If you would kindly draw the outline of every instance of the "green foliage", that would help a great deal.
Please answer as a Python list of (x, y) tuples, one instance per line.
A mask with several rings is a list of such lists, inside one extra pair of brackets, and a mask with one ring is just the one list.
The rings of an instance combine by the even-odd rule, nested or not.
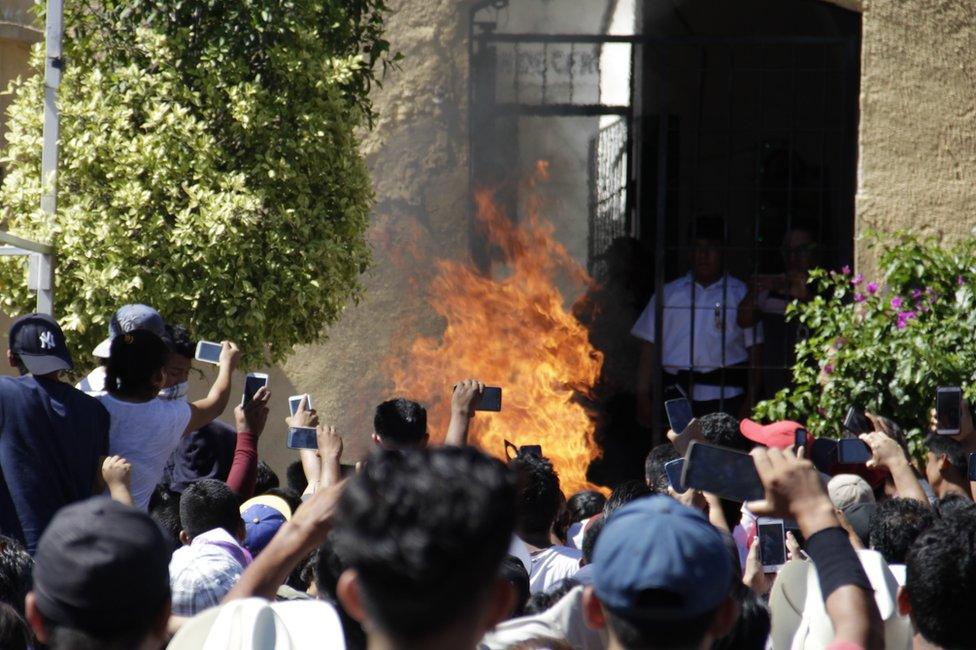
[[(188, 323), (202, 338), (239, 340), (248, 363), (284, 358), (296, 344), (314, 341), (360, 291), (359, 277), (370, 261), (365, 235), (373, 192), (355, 134), (373, 123), (369, 92), (383, 68), (396, 61), (383, 37), (383, 0), (101, 0), (95, 3), (66, 2), (65, 72), (60, 90), (61, 132), (58, 215), (53, 223), (40, 211), (43, 75), (13, 82), (14, 101), (9, 110), (5, 174), (0, 195), (6, 227), (13, 233), (56, 245), (56, 309), (79, 359), (105, 334), (107, 320), (118, 305), (136, 301), (153, 305), (171, 321)], [(25, 287), (23, 261), (0, 260), (0, 305), (12, 313), (30, 311), (33, 302)], [(41, 47), (32, 54), (35, 68), (42, 69)]]
[(920, 240), (901, 232), (883, 245), (874, 237), (871, 245), (881, 246), (880, 265), (883, 277), (876, 283), (844, 273), (814, 272), (821, 291), (810, 303), (791, 305), (788, 314), (808, 327), (812, 335), (798, 345), (793, 388), (781, 391), (775, 398), (757, 405), (757, 415), (767, 419), (789, 418), (805, 422), (813, 434), (837, 437), (848, 406), (859, 404), (872, 412), (890, 417), (906, 429), (916, 446), (928, 424), (937, 386), (962, 386), (970, 403), (976, 403), (976, 239), (971, 238), (950, 248), (933, 239)]

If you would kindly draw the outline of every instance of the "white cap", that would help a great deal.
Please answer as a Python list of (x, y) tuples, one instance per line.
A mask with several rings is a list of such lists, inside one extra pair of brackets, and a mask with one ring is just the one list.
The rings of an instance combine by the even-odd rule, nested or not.
[(872, 488), (863, 477), (852, 474), (839, 474), (830, 479), (827, 485), (830, 500), (836, 508), (843, 510), (852, 505), (864, 503), (872, 504), (876, 502)]

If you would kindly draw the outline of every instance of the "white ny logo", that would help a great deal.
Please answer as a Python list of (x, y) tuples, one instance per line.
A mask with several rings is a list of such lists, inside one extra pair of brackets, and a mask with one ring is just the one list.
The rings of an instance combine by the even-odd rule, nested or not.
[(42, 349), (55, 349), (55, 342), (54, 337), (52, 332), (47, 331), (40, 334), (39, 341), (40, 339), (40, 345)]

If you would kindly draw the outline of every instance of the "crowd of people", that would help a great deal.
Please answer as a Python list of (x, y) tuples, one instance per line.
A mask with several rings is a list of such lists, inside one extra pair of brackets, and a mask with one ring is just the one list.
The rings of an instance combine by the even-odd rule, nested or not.
[[(430, 432), (424, 405), (399, 397), (376, 406), (371, 452), (350, 477), (341, 476), (342, 437), (303, 399), (285, 426), (315, 431), (316, 449), (300, 449), (282, 481), (258, 456), (258, 441), (269, 423), (267, 387), (234, 408), (234, 428), (217, 420), (227, 407), (239, 349), (224, 341), (215, 381), (205, 397), (194, 400), (186, 388), (196, 346), (185, 326), (169, 324), (148, 305), (126, 305), (112, 316), (107, 340), (94, 351), (97, 366), (75, 388), (64, 379), (76, 369), (59, 323), (39, 313), (21, 317), (10, 327), (8, 360), (21, 376), (0, 378), (0, 647), (69, 649), (310, 648), (484, 649), (807, 648), (976, 648), (965, 614), (976, 602), (976, 508), (967, 470), (967, 453), (976, 451), (976, 434), (966, 405), (960, 434), (928, 436), (925, 463), (913, 463), (904, 434), (891, 420), (871, 416), (875, 431), (860, 436), (871, 452), (866, 463), (853, 465), (807, 459), (809, 444), (794, 450), (798, 422), (761, 425), (722, 413), (703, 414), (648, 454), (644, 481), (622, 481), (607, 495), (595, 490), (564, 495), (556, 468), (535, 448), (522, 448), (507, 464), (468, 445), (468, 431), (484, 386), (474, 379), (455, 383), (449, 428)], [(744, 504), (691, 488), (678, 492), (665, 469), (693, 440), (751, 453), (764, 496)], [(789, 555), (774, 568), (762, 556), (757, 529), (764, 516), (789, 522), (782, 541)]]

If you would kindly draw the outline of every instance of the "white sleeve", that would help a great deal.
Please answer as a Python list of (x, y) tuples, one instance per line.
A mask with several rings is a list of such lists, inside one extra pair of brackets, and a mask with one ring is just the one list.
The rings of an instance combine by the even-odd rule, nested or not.
[(649, 302), (634, 325), (631, 330), (632, 335), (643, 340), (651, 343), (655, 343), (655, 314), (656, 296), (652, 296)]

